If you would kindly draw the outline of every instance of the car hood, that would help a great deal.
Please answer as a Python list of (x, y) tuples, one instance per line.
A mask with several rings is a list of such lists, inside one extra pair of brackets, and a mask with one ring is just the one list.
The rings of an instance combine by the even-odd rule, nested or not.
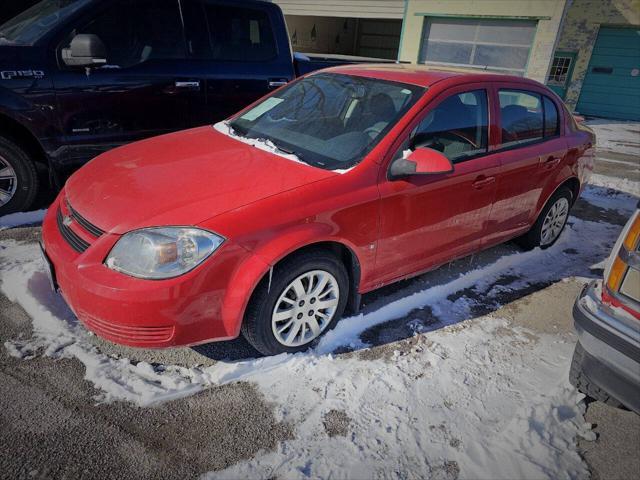
[(207, 126), (166, 135), (134, 143), (112, 150), (97, 157), (74, 174), (65, 185), (66, 197), (73, 208), (87, 220), (105, 231), (121, 234), (139, 228), (164, 225), (196, 225), (210, 218), (257, 201), (338, 174), (303, 164), (240, 141)]

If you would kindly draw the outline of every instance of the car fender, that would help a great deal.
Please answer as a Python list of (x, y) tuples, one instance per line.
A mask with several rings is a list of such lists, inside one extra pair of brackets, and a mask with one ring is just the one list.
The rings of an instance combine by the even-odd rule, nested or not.
[(234, 286), (226, 291), (223, 304), (223, 320), (226, 331), (235, 337), (239, 335), (245, 311), (252, 295), (261, 280), (271, 273), (274, 266), (280, 261), (291, 254), (303, 248), (327, 242), (340, 244), (350, 250), (357, 263), (359, 269), (362, 262), (357, 252), (358, 248), (346, 239), (331, 235), (331, 226), (321, 223), (311, 223), (292, 227), (280, 232), (269, 241), (261, 245), (253, 251), (249, 257), (240, 264), (228, 284)]
[[(558, 174), (552, 182), (548, 182), (543, 192), (540, 196), (533, 221), (534, 223), (551, 197), (568, 181), (573, 179), (577, 181), (579, 185), (582, 185), (578, 176), (567, 166), (562, 172)], [(575, 198), (572, 200), (575, 202)]]

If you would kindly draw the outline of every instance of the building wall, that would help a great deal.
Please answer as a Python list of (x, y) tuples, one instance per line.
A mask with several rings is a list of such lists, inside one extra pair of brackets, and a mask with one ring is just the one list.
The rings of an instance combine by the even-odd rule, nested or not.
[(545, 81), (551, 64), (552, 56), (565, 9), (567, 0), (408, 0), (399, 55), (400, 60), (414, 63), (418, 62), (425, 16), (473, 17), (524, 19), (537, 20), (537, 28), (527, 66), (526, 76), (541, 82)]
[(567, 90), (565, 101), (569, 108), (574, 109), (578, 101), (581, 89), (587, 70), (600, 25), (617, 26), (640, 25), (640, 0), (573, 0), (566, 16), (557, 46), (557, 50), (573, 52), (577, 54), (571, 78)]
[(404, 0), (272, 0), (281, 7), (285, 15), (310, 16), (326, 16), (341, 17), (402, 19), (404, 11)]

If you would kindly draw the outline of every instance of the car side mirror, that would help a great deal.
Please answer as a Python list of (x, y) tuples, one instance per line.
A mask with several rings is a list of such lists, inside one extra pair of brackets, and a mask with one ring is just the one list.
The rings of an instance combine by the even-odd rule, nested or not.
[(415, 175), (426, 175), (451, 173), (454, 169), (453, 165), (447, 157), (438, 151), (428, 148), (418, 148), (407, 155), (402, 157), (393, 162), (390, 169), (390, 178), (398, 178)]
[(67, 66), (78, 67), (87, 67), (105, 64), (107, 63), (106, 52), (106, 48), (104, 44), (98, 36), (93, 34), (78, 34), (73, 37), (70, 43), (69, 47), (62, 50), (62, 60)]

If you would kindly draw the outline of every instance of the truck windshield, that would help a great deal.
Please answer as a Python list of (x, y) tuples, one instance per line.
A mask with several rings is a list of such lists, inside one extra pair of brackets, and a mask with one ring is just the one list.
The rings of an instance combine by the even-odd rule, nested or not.
[(15, 17), (0, 25), (0, 45), (6, 44), (11, 45), (31, 45), (40, 39), (43, 35), (62, 22), (80, 8), (93, 0), (43, 0)]
[(298, 156), (301, 161), (322, 168), (332, 170), (348, 169), (360, 162), (424, 93), (425, 88), (414, 85), (341, 74), (323, 73), (307, 77), (275, 93), (233, 119), (229, 124), (235, 134), (250, 138), (270, 140), (277, 148)]

